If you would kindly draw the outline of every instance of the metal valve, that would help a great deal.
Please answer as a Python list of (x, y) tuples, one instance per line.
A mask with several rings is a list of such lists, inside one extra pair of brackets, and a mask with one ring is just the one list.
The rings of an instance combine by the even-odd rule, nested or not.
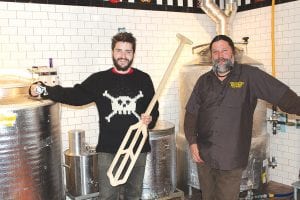
[(272, 131), (273, 135), (277, 134), (277, 132), (280, 128), (279, 126), (278, 128), (279, 114), (277, 111), (277, 110), (276, 106), (272, 106), (272, 115), (266, 120), (272, 123)]
[(277, 168), (277, 162), (275, 158), (275, 156), (272, 156), (271, 160), (269, 160), (269, 162), (268, 166), (271, 167), (272, 167), (273, 170), (276, 166)]

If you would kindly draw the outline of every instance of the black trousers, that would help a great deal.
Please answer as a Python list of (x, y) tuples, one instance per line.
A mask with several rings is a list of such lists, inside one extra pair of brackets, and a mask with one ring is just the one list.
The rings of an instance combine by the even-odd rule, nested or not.
[(220, 170), (211, 168), (208, 166), (204, 164), (197, 164), (198, 170), (198, 175), (200, 184), (200, 188), (202, 192), (202, 200), (239, 200), (240, 184), (243, 170), (242, 168), (231, 170)]

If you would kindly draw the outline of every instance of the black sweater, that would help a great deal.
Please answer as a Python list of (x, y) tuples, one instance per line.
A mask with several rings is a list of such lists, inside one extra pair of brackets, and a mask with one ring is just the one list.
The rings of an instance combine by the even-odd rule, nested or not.
[[(78, 106), (87, 104), (95, 101), (99, 114), (99, 123), (100, 131), (97, 148), (96, 147), (97, 152), (116, 153), (130, 125), (137, 123), (140, 117), (140, 114), (145, 112), (155, 92), (152, 81), (149, 75), (133, 67), (129, 74), (118, 74), (112, 69), (95, 73), (93, 74), (80, 84), (76, 84), (73, 88), (64, 88), (60, 86), (48, 87), (47, 85), (48, 98), (52, 100), (66, 104)], [(157, 102), (151, 114), (152, 118), (151, 124), (149, 124), (149, 128), (153, 128), (159, 115), (158, 108), (158, 104)], [(146, 152), (150, 151), (150, 145), (148, 139), (141, 152)]]

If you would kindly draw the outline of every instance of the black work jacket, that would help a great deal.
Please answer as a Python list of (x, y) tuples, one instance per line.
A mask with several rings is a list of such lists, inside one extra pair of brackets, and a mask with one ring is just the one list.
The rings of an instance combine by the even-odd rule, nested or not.
[(253, 114), (257, 103), (257, 99), (262, 99), (276, 105), (284, 93), (287, 91), (288, 87), (268, 74), (256, 67), (245, 65), (235, 63), (233, 69), (225, 80), (221, 81), (217, 78), (213, 71), (210, 71), (200, 77), (195, 86), (186, 107), (186, 111), (197, 116), (197, 125), (195, 130), (197, 137), (197, 143), (200, 151), (200, 155), (205, 162), (213, 168), (224, 170), (229, 170), (247, 166), (248, 158), (251, 142), (253, 119)]

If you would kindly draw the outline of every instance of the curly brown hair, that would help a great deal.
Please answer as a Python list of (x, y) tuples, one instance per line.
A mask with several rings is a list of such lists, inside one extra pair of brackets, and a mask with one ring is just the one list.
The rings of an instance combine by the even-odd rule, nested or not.
[(112, 42), (111, 46), (112, 50), (114, 49), (117, 42), (127, 42), (132, 44), (133, 52), (134, 53), (135, 53), (136, 45), (136, 39), (133, 35), (132, 33), (124, 32), (120, 32), (118, 33), (112, 37)]

